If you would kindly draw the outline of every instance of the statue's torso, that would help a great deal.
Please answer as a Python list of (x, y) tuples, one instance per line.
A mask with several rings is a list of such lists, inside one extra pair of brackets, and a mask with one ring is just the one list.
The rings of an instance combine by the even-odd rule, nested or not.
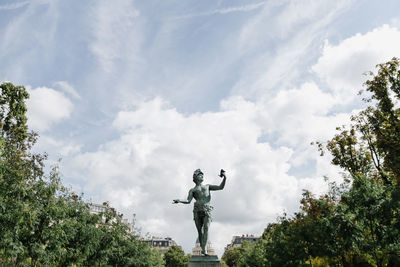
[(211, 197), (209, 189), (209, 185), (201, 185), (193, 188), (192, 191), (193, 196), (196, 201), (194, 204), (193, 210), (194, 214), (194, 220), (196, 221), (205, 216), (207, 217), (210, 222), (211, 220), (211, 212), (213, 208), (210, 204)]
[(208, 204), (210, 202), (211, 198), (211, 197), (209, 189), (209, 185), (202, 185), (198, 186), (195, 186), (192, 190), (193, 196), (195, 200), (196, 200), (195, 205), (199, 206)]

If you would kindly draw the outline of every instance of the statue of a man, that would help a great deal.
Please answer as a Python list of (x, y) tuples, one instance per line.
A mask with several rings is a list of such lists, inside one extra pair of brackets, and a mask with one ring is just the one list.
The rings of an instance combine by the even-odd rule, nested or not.
[(193, 210), (195, 224), (198, 232), (198, 238), (202, 250), (202, 254), (207, 255), (206, 251), (206, 247), (208, 239), (208, 231), (211, 220), (211, 211), (213, 208), (210, 204), (211, 196), (210, 191), (222, 190), (224, 188), (226, 180), (225, 171), (221, 169), (219, 176), (223, 179), (220, 185), (202, 185), (203, 179), (203, 174), (200, 169), (194, 171), (193, 177), (193, 181), (196, 185), (190, 190), (188, 195), (187, 200), (181, 200), (177, 199), (173, 200), (173, 204), (181, 203), (186, 204), (190, 204), (193, 198), (196, 200)]

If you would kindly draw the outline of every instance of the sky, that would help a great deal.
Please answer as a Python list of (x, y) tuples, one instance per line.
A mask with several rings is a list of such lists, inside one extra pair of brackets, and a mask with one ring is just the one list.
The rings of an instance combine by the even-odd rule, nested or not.
[(329, 156), (321, 157), (311, 141), (326, 141), (334, 136), (336, 127), (349, 123), (349, 118), (365, 106), (358, 94), (366, 77), (363, 73), (376, 70), (375, 65), (400, 56), (400, 2), (393, 0), (379, 1), (257, 0), (141, 0), (86, 0), (0, 0), (0, 80), (24, 86), (29, 90), (28, 110), (29, 126), (41, 136), (34, 151), (49, 153), (48, 165), (59, 163), (63, 183), (94, 203), (107, 201), (128, 219), (136, 213), (136, 225), (144, 236), (172, 237), (188, 254), (194, 246), (197, 235), (192, 212), (192, 205), (172, 205), (173, 198), (185, 199), (192, 184), (193, 171), (199, 167), (204, 173), (204, 184), (219, 184), (221, 179), (218, 175), (221, 168), (226, 171), (227, 181), (224, 190), (212, 192), (213, 218), (210, 229), (210, 240), (219, 257), (234, 235), (250, 234), (261, 235), (265, 227), (285, 212), (291, 214), (298, 210), (303, 188), (320, 195), (327, 190), (326, 176), (331, 181), (341, 182), (341, 171), (331, 165)]

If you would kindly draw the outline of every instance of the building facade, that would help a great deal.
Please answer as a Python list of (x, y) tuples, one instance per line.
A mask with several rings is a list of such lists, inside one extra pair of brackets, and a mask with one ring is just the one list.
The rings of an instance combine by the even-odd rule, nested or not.
[[(111, 211), (116, 212), (117, 216), (118, 219), (123, 223), (128, 226), (130, 232), (132, 232), (134, 231), (135, 221), (135, 214), (133, 214), (133, 218), (130, 222), (127, 218), (123, 218), (123, 214), (116, 211), (114, 208), (110, 207), (108, 202), (104, 202), (103, 204), (90, 203), (86, 203), (87, 206), (91, 214), (94, 214), (99, 215), (108, 211)], [(104, 219), (105, 219), (104, 215), (103, 218)]]
[(153, 236), (152, 238), (145, 240), (143, 240), (143, 242), (148, 243), (152, 248), (161, 252), (161, 253), (165, 253), (169, 248), (173, 246), (177, 246), (177, 244), (173, 239), (169, 237), (163, 238), (159, 237), (155, 237)]
[[(197, 238), (195, 246), (192, 250), (192, 255), (198, 256), (202, 255), (201, 253), (202, 249), (201, 249), (199, 240)], [(214, 248), (213, 248), (211, 243), (209, 242), (208, 241), (206, 248), (207, 254), (211, 255), (212, 256), (216, 255), (215, 252)]]
[(246, 241), (247, 242), (259, 242), (257, 241), (261, 238), (253, 235), (251, 235), (245, 234), (247, 235), (237, 236), (233, 236), (231, 243), (229, 244), (225, 247), (225, 251), (229, 249), (234, 247), (238, 247), (241, 246), (242, 243)]

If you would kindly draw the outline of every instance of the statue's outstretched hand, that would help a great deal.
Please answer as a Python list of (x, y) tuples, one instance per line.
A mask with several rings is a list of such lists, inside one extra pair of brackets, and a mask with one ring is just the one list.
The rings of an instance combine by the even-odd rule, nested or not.
[(218, 175), (222, 178), (223, 177), (225, 177), (225, 171), (222, 169), (221, 168), (220, 175)]
[(173, 202), (173, 204), (178, 204), (179, 202), (179, 200), (178, 199), (174, 199)]

